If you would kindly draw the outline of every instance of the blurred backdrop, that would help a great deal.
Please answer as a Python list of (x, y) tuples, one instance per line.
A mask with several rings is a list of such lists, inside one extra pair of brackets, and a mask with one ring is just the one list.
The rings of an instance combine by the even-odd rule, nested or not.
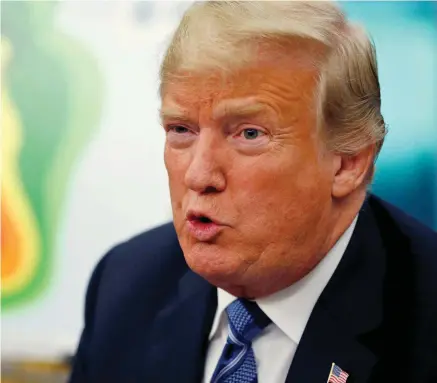
[[(64, 1), (43, 2), (27, 1), (2, 1), (1, 25), (2, 159), (1, 209), (2, 343), (3, 358), (55, 359), (74, 351), (82, 326), (85, 289), (91, 272), (99, 258), (113, 245), (135, 234), (171, 219), (170, 205), (162, 156), (164, 135), (158, 120), (158, 71), (160, 58), (182, 12), (189, 3), (161, 1)], [(347, 13), (367, 27), (377, 46), (384, 115), (389, 127), (389, 134), (379, 159), (373, 191), (402, 208), (430, 227), (437, 228), (437, 2), (341, 2)]]

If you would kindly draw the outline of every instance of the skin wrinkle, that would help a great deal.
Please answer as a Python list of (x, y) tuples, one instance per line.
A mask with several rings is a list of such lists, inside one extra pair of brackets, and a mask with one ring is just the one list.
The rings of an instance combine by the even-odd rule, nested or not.
[[(219, 73), (199, 74), (166, 85), (162, 103), (162, 111), (177, 107), (184, 111), (185, 118), (189, 114), (189, 132), (182, 137), (171, 131), (167, 132), (165, 151), (165, 162), (168, 173), (175, 227), (188, 265), (196, 272), (212, 283), (238, 296), (257, 297), (268, 295), (290, 285), (303, 277), (320, 261), (356, 216), (353, 208), (343, 208), (342, 215), (336, 209), (337, 203), (332, 193), (338, 171), (334, 155), (327, 152), (317, 132), (315, 101), (318, 73), (314, 67), (302, 65), (302, 60), (295, 66), (293, 60), (265, 62), (261, 67), (255, 64), (224, 76)], [(204, 210), (211, 217), (225, 222), (228, 226), (211, 242), (205, 243), (196, 240), (188, 233), (185, 222), (187, 208)], [(221, 103), (242, 99), (267, 105), (263, 112), (242, 119), (230, 115), (215, 118), (214, 112)], [(260, 129), (268, 134), (256, 138), (256, 145), (234, 135), (234, 124)], [(177, 124), (178, 120), (163, 113), (163, 125)]]

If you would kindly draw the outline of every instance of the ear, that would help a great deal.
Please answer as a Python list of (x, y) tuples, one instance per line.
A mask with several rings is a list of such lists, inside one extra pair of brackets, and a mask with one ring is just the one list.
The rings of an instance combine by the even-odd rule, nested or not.
[(347, 196), (357, 189), (364, 186), (372, 170), (374, 155), (374, 146), (370, 146), (353, 155), (339, 154), (334, 155), (334, 173), (335, 171), (332, 187), (332, 196), (335, 198), (341, 198)]

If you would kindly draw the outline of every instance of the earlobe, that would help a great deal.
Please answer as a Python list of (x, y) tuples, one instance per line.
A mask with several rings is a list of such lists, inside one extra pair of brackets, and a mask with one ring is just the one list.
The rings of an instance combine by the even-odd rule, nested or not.
[(335, 174), (333, 179), (332, 192), (332, 196), (335, 198), (344, 198), (366, 183), (368, 172), (370, 171), (373, 159), (373, 147), (369, 147), (354, 155), (336, 155), (334, 166)]
[(355, 189), (356, 183), (356, 177), (353, 171), (346, 171), (342, 168), (335, 176), (332, 188), (332, 193), (333, 197), (337, 198), (341, 198), (345, 197), (351, 193)]
[(335, 172), (333, 180), (332, 191), (332, 196), (335, 198), (342, 198), (348, 195), (352, 190), (352, 174), (351, 169), (348, 170), (347, 168), (349, 164), (342, 155), (338, 155), (335, 159), (335, 166), (334, 168)]

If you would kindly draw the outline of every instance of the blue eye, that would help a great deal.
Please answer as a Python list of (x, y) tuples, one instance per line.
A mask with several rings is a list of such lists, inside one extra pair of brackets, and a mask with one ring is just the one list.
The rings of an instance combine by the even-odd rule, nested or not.
[(242, 133), (243, 133), (244, 138), (248, 140), (253, 140), (259, 137), (262, 133), (260, 130), (252, 128), (253, 129), (244, 129)]

